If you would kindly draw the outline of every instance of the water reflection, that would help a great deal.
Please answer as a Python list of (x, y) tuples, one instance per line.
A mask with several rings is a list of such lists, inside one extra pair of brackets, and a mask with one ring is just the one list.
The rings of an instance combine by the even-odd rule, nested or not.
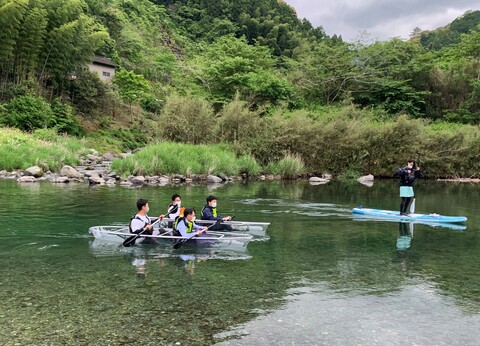
[(398, 250), (407, 250), (410, 248), (413, 236), (414, 227), (414, 223), (407, 223), (399, 222), (399, 235), (397, 239), (396, 246)]

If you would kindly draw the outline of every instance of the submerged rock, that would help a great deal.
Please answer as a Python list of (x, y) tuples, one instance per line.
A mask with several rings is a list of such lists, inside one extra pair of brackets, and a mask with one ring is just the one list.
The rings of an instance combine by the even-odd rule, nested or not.
[(18, 177), (17, 182), (22, 183), (29, 183), (36, 182), (36, 178), (33, 176), (24, 176), (19, 178)]
[(99, 185), (103, 185), (105, 184), (105, 180), (102, 178), (97, 176), (95, 177), (89, 177), (88, 179), (89, 183), (93, 185), (97, 184)]

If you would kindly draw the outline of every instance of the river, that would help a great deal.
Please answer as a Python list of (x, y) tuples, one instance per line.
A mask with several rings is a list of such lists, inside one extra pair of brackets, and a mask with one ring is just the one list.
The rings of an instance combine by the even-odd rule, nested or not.
[[(470, 219), (460, 228), (436, 227), (419, 224), (402, 226), (395, 222), (364, 221), (353, 218), (350, 209), (358, 205), (388, 209), (398, 209), (397, 185), (395, 181), (380, 181), (369, 187), (358, 184), (333, 183), (313, 186), (307, 182), (295, 183), (270, 182), (245, 184), (235, 183), (215, 188), (204, 186), (175, 186), (131, 188), (41, 183), (19, 185), (15, 181), (1, 180), (0, 188), (0, 345), (361, 345), (477, 345), (480, 334), (480, 242), (478, 197), (480, 186), (422, 181), (417, 186), (416, 211), (466, 216)], [(127, 223), (134, 211), (137, 198), (148, 198), (152, 216), (164, 212), (173, 193), (180, 193), (184, 206), (193, 206), (200, 210), (208, 194), (218, 195), (219, 210), (240, 220), (271, 222), (266, 240), (249, 242), (247, 250), (238, 253), (199, 251), (183, 248), (174, 250), (166, 246), (137, 245), (132, 248), (98, 246), (87, 232), (90, 226)]]

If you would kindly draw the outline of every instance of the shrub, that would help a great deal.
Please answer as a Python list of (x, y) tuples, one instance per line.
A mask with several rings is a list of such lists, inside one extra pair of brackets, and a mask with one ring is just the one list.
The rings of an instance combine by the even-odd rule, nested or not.
[(55, 119), (51, 107), (43, 98), (31, 95), (26, 95), (15, 98), (4, 106), (5, 110), (0, 115), (0, 124), (17, 128), (29, 131), (39, 128), (47, 128), (55, 126)]
[(286, 179), (294, 179), (299, 177), (300, 175), (305, 173), (305, 165), (300, 155), (296, 154), (285, 154), (284, 158), (273, 164), (269, 167), (272, 173), (279, 175)]

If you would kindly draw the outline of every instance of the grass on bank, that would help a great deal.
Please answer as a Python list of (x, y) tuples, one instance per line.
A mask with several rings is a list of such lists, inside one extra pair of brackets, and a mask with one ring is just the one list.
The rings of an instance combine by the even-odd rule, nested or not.
[(38, 165), (46, 171), (57, 171), (65, 164), (74, 165), (79, 163), (79, 157), (87, 153), (87, 150), (83, 141), (74, 137), (56, 135), (56, 131), (40, 129), (28, 134), (16, 129), (6, 128), (0, 128), (0, 169), (4, 169), (10, 171), (16, 169), (25, 169), (34, 165)]
[(151, 175), (174, 174), (182, 174), (188, 176), (192, 174), (218, 174), (235, 175), (245, 173), (252, 175), (258, 174), (261, 170), (260, 166), (252, 156), (244, 156), (238, 157), (224, 145), (194, 145), (168, 142), (149, 145), (138, 152), (124, 159), (117, 159), (112, 162), (112, 169), (118, 173), (124, 175)]

